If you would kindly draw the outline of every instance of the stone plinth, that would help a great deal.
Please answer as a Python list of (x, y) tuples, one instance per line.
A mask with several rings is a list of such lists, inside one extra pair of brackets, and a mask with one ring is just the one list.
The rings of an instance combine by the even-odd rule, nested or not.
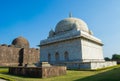
[(47, 62), (41, 62), (40, 65), (40, 67), (50, 67), (51, 65)]
[(9, 67), (9, 74), (18, 75), (30, 77), (33, 77), (44, 78), (56, 76), (65, 75), (66, 73), (66, 67), (64, 66), (52, 66), (48, 67)]
[(115, 66), (117, 65), (116, 61), (100, 61), (102, 62), (98, 61), (94, 62), (96, 61), (92, 62), (67, 62), (59, 64), (57, 65), (66, 65), (67, 67), (67, 69), (76, 69), (87, 70), (91, 70), (100, 69), (108, 67)]

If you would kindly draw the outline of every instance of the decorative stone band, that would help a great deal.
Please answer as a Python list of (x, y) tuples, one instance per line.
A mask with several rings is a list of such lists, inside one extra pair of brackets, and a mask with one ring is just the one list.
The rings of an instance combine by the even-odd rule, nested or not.
[(69, 40), (71, 40), (79, 38), (87, 39), (91, 41), (92, 42), (96, 42), (94, 43), (98, 44), (102, 46), (103, 44), (100, 39), (97, 38), (83, 31), (75, 31), (77, 32), (73, 31), (75, 32), (71, 31), (71, 33), (69, 33), (62, 35), (50, 38), (46, 39), (47, 40), (42, 40), (40, 44), (40, 46), (42, 46), (55, 43), (62, 42)]
[(105, 62), (105, 60), (103, 59), (82, 59), (82, 62)]
[[(66, 60), (68, 61), (62, 60), (55, 62), (57, 61), (50, 61), (49, 63), (54, 65), (64, 63), (77, 63), (90, 62), (105, 62), (105, 60), (103, 59), (74, 59), (70, 60)], [(46, 65), (46, 64), (45, 63), (45, 65)]]

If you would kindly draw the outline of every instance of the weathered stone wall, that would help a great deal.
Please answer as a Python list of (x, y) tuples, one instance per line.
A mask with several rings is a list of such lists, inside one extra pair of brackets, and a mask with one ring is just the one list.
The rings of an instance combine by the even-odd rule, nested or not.
[(40, 51), (39, 49), (29, 48), (28, 49), (24, 49), (23, 52), (24, 56), (23, 57), (23, 62), (24, 64), (29, 63), (30, 64), (35, 63), (39, 61)]
[(31, 77), (35, 77), (44, 78), (56, 76), (65, 75), (66, 73), (66, 67), (64, 66), (52, 66), (50, 67), (9, 67), (9, 73), (15, 75), (19, 75)]
[(42, 77), (42, 68), (32, 67), (9, 67), (9, 73), (15, 75), (27, 76), (32, 77)]
[(44, 78), (56, 76), (65, 75), (66, 73), (66, 67), (64, 66), (53, 66), (51, 67), (42, 67), (42, 78)]
[(19, 63), (19, 51), (22, 49), (18, 48), (10, 47), (4, 46), (0, 46), (0, 66), (5, 66), (18, 65)]
[(27, 63), (35, 63), (39, 61), (39, 50), (38, 49), (30, 48), (19, 48), (4, 46), (0, 46), (0, 66), (14, 66), (23, 65)]

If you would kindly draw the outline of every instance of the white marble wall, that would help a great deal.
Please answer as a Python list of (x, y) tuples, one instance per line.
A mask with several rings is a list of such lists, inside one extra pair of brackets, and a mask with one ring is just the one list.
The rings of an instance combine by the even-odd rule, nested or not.
[(103, 51), (102, 46), (94, 42), (89, 41), (91, 40), (83, 39), (82, 37), (81, 41), (82, 47), (82, 58), (84, 62), (95, 61), (104, 61), (103, 55)]
[(67, 51), (69, 54), (69, 61), (76, 61), (81, 60), (81, 54), (82, 56), (81, 51), (81, 44), (80, 39), (74, 39), (67, 41), (63, 41), (55, 43), (49, 44), (50, 45), (41, 46), (40, 51), (40, 60), (41, 62), (46, 61), (48, 61), (48, 55), (50, 52), (51, 56), (51, 61), (54, 62), (55, 60), (55, 53), (58, 52), (60, 56), (60, 61), (65, 61), (64, 57), (64, 53)]
[(104, 68), (117, 65), (117, 62), (115, 61), (107, 61), (105, 62), (91, 62), (91, 68), (89, 69), (97, 69)]
[(51, 62), (55, 62), (56, 60), (55, 61), (55, 56), (56, 52), (58, 52), (60, 56), (60, 61), (64, 61), (65, 60), (64, 57), (64, 53), (67, 51), (69, 54), (69, 61), (81, 61), (85, 62), (96, 61), (104, 61), (103, 54), (102, 45), (98, 44), (99, 43), (91, 42), (90, 40), (79, 37), (75, 38), (74, 38), (67, 40), (52, 42), (48, 44), (47, 43), (43, 45), (41, 45), (40, 50), (40, 61), (48, 61), (48, 54), (51, 54)]
[(103, 61), (105, 62), (101, 62), (97, 61), (99, 62), (69, 62), (61, 64), (62, 65), (66, 65), (68, 69), (75, 69), (88, 70), (94, 70), (108, 67), (117, 65), (117, 62), (115, 61), (105, 61), (107, 62)]

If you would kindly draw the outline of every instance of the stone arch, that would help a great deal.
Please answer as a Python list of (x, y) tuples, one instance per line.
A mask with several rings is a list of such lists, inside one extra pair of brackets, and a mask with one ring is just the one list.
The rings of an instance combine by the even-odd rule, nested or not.
[(60, 59), (59, 53), (57, 51), (55, 54), (55, 59), (57, 63)]
[(67, 61), (69, 60), (69, 53), (66, 51), (64, 54), (64, 60)]
[(52, 54), (48, 53), (48, 62), (52, 61), (51, 60), (51, 55)]

